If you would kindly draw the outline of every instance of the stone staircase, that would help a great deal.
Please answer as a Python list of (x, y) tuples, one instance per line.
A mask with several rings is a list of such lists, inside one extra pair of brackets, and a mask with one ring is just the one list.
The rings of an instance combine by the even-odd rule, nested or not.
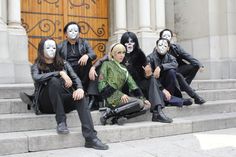
[[(169, 116), (173, 118), (174, 122), (170, 124), (166, 124), (150, 121), (151, 117), (150, 113), (132, 120), (123, 126), (111, 125), (102, 126), (99, 121), (100, 113), (97, 111), (93, 111), (92, 114), (96, 130), (98, 131), (98, 135), (104, 142), (108, 143), (158, 137), (197, 132), (236, 127), (236, 80), (198, 80), (193, 82), (192, 87), (197, 90), (197, 92), (207, 100), (206, 104), (200, 106), (195, 104), (191, 106), (181, 108), (171, 107), (166, 107), (164, 111)], [(40, 151), (56, 149), (60, 149), (74, 147), (79, 147), (84, 145), (84, 139), (81, 132), (80, 123), (76, 112), (68, 113), (68, 124), (71, 133), (67, 135), (58, 135), (55, 130), (56, 124), (54, 115), (41, 115), (37, 116), (31, 111), (27, 111), (27, 106), (20, 101), (18, 92), (23, 91), (31, 93), (33, 90), (33, 84), (2, 84), (0, 87), (0, 155), (16, 154)]]

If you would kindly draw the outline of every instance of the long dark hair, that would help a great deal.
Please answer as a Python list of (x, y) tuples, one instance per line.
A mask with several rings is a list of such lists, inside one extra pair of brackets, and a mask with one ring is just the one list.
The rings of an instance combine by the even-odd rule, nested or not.
[(137, 52), (139, 50), (141, 50), (139, 44), (138, 39), (135, 33), (131, 32), (125, 32), (122, 36), (120, 40), (120, 43), (124, 45), (126, 48), (125, 43), (129, 42), (128, 41), (130, 37), (131, 38), (135, 44), (134, 46), (134, 50), (132, 51)]
[[(44, 45), (47, 40), (51, 40), (55, 41), (54, 39), (50, 38), (42, 38), (38, 45), (38, 55), (36, 59), (35, 58), (35, 63), (37, 63), (40, 70), (46, 71), (49, 70), (48, 64), (45, 62), (44, 49)], [(55, 68), (55, 70), (62, 70), (64, 65), (64, 63), (63, 59), (59, 56), (57, 44), (56, 45), (56, 53), (55, 57), (53, 61), (53, 64)]]

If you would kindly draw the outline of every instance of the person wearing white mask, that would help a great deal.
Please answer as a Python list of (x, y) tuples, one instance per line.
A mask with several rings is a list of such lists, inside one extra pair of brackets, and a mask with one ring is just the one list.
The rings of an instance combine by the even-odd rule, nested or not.
[(97, 132), (95, 131), (91, 115), (85, 100), (84, 95), (84, 91), (80, 80), (73, 70), (69, 63), (64, 60), (58, 55), (58, 51), (56, 43), (53, 39), (49, 38), (45, 38), (40, 41), (38, 48), (38, 56), (35, 61), (31, 68), (31, 72), (35, 87), (35, 92), (33, 102), (36, 114), (42, 113), (51, 114), (55, 114), (57, 125), (57, 130), (56, 128), (58, 134), (68, 134), (69, 132), (66, 121), (66, 113), (67, 113), (75, 109), (77, 111), (81, 121), (82, 133), (85, 139), (85, 147), (97, 149), (104, 150), (108, 149), (108, 146), (100, 141), (97, 136)]
[(178, 66), (178, 64), (175, 58), (169, 54), (168, 53), (170, 47), (170, 43), (168, 39), (162, 38), (161, 38), (156, 41), (156, 46), (151, 54), (147, 56), (147, 57), (152, 69), (153, 75), (156, 79), (160, 81), (161, 84), (163, 89), (164, 89), (171, 95), (171, 99), (167, 102), (168, 104), (177, 106), (181, 107), (184, 105), (188, 106), (192, 104), (192, 100), (190, 99), (183, 99), (182, 96), (181, 92), (178, 86), (176, 75), (176, 69)]
[[(181, 90), (186, 92), (188, 95), (194, 99), (195, 104), (203, 105), (206, 101), (195, 92), (190, 86), (190, 85), (192, 81), (196, 75), (199, 70), (200, 72), (204, 71), (204, 67), (201, 62), (185, 51), (181, 46), (177, 44), (171, 43), (170, 46), (169, 52), (168, 53), (175, 57), (177, 62), (178, 62), (178, 66), (176, 71), (177, 73), (177, 79), (179, 83), (180, 87)], [(171, 42), (173, 36), (173, 34), (171, 30), (169, 29), (165, 29), (160, 32), (160, 38), (164, 38), (169, 40)]]
[(92, 61), (96, 59), (96, 55), (89, 44), (88, 41), (80, 37), (80, 33), (81, 29), (79, 25), (75, 22), (70, 22), (65, 25), (64, 30), (63, 30), (66, 37), (66, 40), (62, 41), (58, 46), (59, 48), (59, 52), (62, 58), (69, 62), (75, 72), (81, 80), (85, 93), (89, 95), (88, 87), (89, 83), (89, 71), (92, 66)]

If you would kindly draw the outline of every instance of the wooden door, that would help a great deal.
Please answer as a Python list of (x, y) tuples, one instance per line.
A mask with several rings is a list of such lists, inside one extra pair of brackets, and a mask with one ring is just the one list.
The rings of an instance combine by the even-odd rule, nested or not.
[(80, 37), (87, 39), (99, 58), (103, 56), (105, 51), (105, 46), (109, 36), (108, 31), (108, 0), (21, 0), (21, 18), (23, 27), (25, 28), (29, 38), (28, 42), (29, 52), (29, 60), (33, 63), (37, 55), (37, 47), (39, 42), (41, 38), (46, 37), (53, 37), (58, 43), (62, 41), (65, 37), (63, 31), (64, 26), (71, 21), (75, 21), (81, 26)]

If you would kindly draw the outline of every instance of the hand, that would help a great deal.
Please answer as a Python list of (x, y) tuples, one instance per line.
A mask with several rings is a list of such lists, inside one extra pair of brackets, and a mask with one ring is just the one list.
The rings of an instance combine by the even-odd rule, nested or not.
[(147, 100), (144, 100), (144, 109), (149, 109), (151, 107), (151, 103)]
[(91, 80), (95, 80), (97, 76), (98, 76), (96, 72), (95, 67), (92, 66), (90, 69), (89, 74), (89, 79)]
[(124, 94), (121, 98), (121, 102), (124, 103), (128, 103), (129, 99), (128, 95)]
[(169, 101), (171, 98), (171, 94), (169, 93), (170, 92), (165, 89), (162, 90), (162, 91), (164, 94), (167, 101)]
[(154, 76), (155, 78), (159, 78), (160, 76), (160, 72), (161, 70), (159, 66), (155, 68), (157, 69), (154, 70)]
[(144, 69), (145, 73), (145, 75), (147, 78), (151, 76), (152, 74), (152, 70), (150, 65), (149, 64), (144, 67), (143, 65), (142, 68)]
[(83, 98), (84, 96), (84, 90), (81, 88), (78, 89), (74, 91), (72, 96), (74, 100), (79, 100)]
[(78, 64), (82, 66), (85, 66), (87, 64), (88, 58), (89, 58), (87, 54), (84, 55), (79, 59)]
[(65, 71), (60, 71), (60, 75), (63, 79), (65, 82), (65, 86), (66, 88), (70, 88), (72, 85), (72, 81)]
[(203, 72), (205, 70), (204, 66), (203, 66), (199, 68), (199, 72)]

